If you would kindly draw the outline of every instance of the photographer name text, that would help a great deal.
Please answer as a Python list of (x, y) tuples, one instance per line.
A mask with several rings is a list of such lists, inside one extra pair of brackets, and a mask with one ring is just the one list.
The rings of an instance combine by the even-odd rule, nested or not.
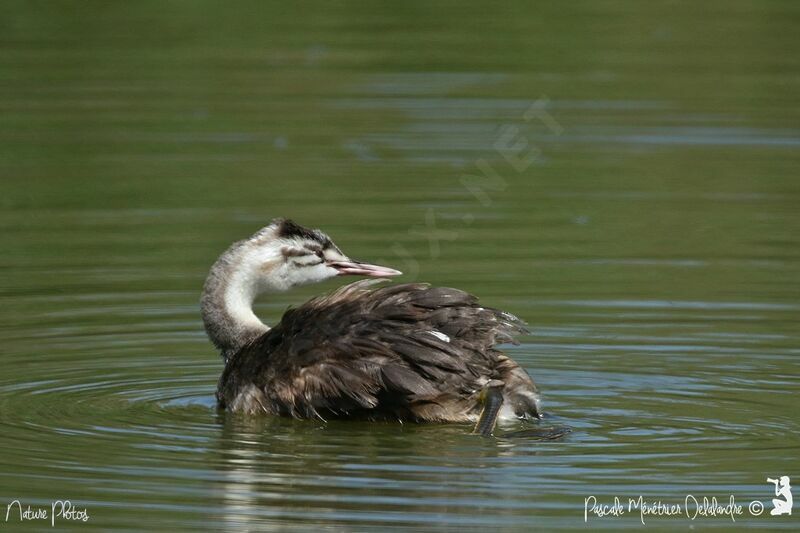
[[(635, 498), (627, 498), (627, 505), (623, 503), (624, 499), (615, 496), (612, 503), (600, 503), (595, 496), (584, 497), (584, 521), (588, 522), (590, 518), (621, 517), (627, 514), (639, 514), (640, 522), (644, 525), (647, 517), (673, 517), (680, 516), (685, 517), (693, 521), (699, 517), (708, 518), (725, 517), (735, 522), (737, 517), (743, 515), (745, 511), (745, 506), (737, 503), (733, 494), (728, 499), (720, 501), (715, 497), (698, 497), (688, 494), (682, 503), (665, 503), (660, 500), (654, 501), (647, 501), (642, 495)], [(748, 509), (751, 515), (758, 516), (763, 509), (759, 502), (752, 502)]]

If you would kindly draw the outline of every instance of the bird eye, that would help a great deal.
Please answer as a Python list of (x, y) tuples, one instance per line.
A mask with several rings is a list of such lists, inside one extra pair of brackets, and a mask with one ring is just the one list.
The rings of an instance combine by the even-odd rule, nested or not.
[(317, 250), (315, 253), (318, 258), (323, 259), (324, 259), (324, 254), (322, 250)]

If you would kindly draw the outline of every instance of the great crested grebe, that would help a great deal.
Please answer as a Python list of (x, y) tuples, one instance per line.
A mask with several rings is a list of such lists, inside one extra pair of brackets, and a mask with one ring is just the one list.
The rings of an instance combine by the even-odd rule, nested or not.
[(256, 317), (251, 306), (258, 295), (345, 275), (385, 278), (401, 274), (398, 270), (351, 260), (321, 230), (304, 228), (287, 219), (276, 219), (249, 238), (235, 243), (215, 261), (206, 280), (202, 297), (202, 314), (206, 332), (226, 362), (215, 393), (220, 407), (231, 411), (323, 419), (344, 416), (439, 422), (474, 422), (476, 433), (490, 435), (498, 419), (540, 419), (539, 397), (534, 383), (526, 371), (494, 345), (514, 341), (513, 335), (525, 332), (523, 322), (507, 312), (479, 306), (476, 297), (459, 290), (414, 283), (372, 288), (379, 280), (360, 280), (287, 311), (277, 325), (270, 329)]

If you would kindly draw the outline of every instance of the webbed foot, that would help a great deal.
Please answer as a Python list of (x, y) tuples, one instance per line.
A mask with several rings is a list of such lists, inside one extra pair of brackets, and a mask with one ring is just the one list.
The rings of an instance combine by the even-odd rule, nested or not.
[(505, 384), (501, 381), (497, 380), (492, 380), (484, 387), (479, 396), (479, 400), (483, 405), (483, 409), (472, 434), (478, 434), (482, 436), (491, 436), (494, 429), (504, 400), (502, 391)]

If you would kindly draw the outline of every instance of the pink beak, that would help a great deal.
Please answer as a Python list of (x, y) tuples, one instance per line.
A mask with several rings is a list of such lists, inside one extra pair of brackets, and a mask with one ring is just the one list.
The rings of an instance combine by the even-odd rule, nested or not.
[(338, 270), (340, 275), (360, 275), (379, 278), (397, 276), (403, 273), (391, 268), (353, 261), (336, 261), (328, 263), (328, 265)]

